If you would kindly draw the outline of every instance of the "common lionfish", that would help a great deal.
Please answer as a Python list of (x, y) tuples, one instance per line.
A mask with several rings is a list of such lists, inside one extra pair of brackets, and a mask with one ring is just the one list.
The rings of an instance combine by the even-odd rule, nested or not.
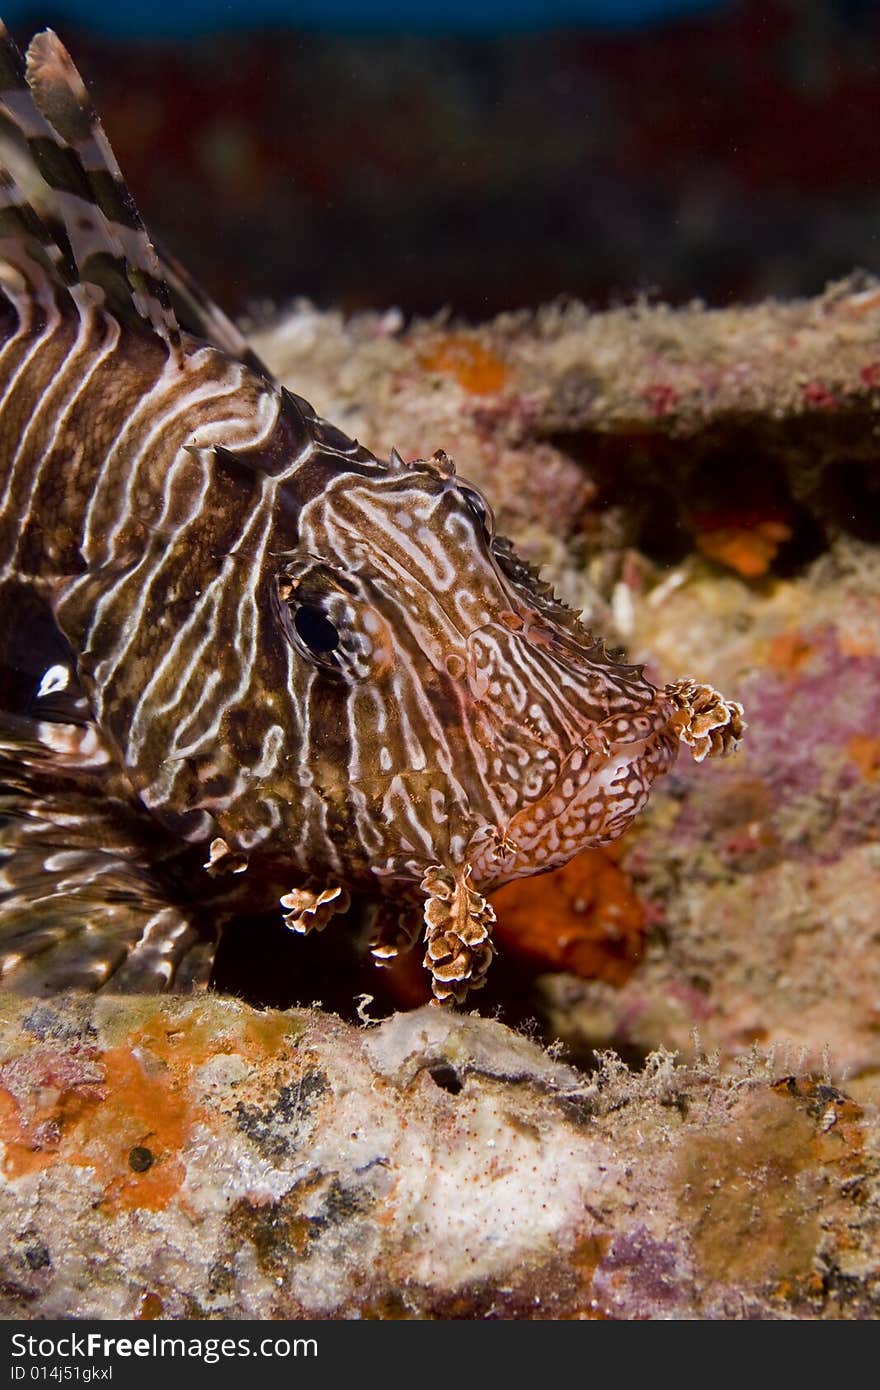
[(423, 934), (435, 998), (460, 1000), (482, 982), (493, 953), (488, 891), (616, 838), (644, 806), (652, 780), (670, 769), (682, 739), (698, 757), (732, 747), (742, 731), (742, 708), (689, 679), (655, 690), (638, 667), (617, 664), (494, 531), (491, 507), (442, 451), (415, 461), (377, 459), (275, 381), (230, 321), (149, 238), (76, 68), (51, 30), (35, 36), (24, 58), (3, 29), (0, 33), (0, 100), (16, 140), (18, 176), (0, 170), (0, 678), (0, 961), (5, 984), (15, 991), (187, 989), (207, 982), (223, 924), (273, 908), (295, 932), (322, 928), (357, 895), (378, 903), (371, 949), (381, 960)]

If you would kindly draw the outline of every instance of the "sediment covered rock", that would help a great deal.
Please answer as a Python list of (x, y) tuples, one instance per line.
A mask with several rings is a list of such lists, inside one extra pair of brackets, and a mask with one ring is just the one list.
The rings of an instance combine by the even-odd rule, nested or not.
[(684, 1068), (658, 1052), (638, 1076), (610, 1057), (595, 1077), (586, 1077), (495, 1022), (429, 1007), (357, 1029), (317, 1011), (258, 1012), (226, 998), (4, 1001), (0, 1026), (2, 1315), (6, 1317), (763, 1317), (870, 1317), (878, 1314), (878, 1121), (833, 1087), (753, 1057), (725, 1076), (705, 1057)]

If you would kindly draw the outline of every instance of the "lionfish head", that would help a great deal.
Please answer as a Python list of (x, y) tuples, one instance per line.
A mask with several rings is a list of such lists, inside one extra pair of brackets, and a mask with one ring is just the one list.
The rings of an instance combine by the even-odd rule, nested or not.
[(367, 853), (370, 873), (396, 881), (418, 880), (430, 865), (445, 866), (481, 891), (566, 861), (583, 847), (600, 845), (618, 836), (640, 810), (654, 778), (672, 766), (679, 740), (674, 700), (647, 682), (639, 668), (614, 662), (494, 530), (491, 508), (478, 490), (457, 476), (450, 459), (443, 452), (408, 465), (394, 452), (389, 466), (371, 476), (349, 476), (315, 496), (301, 514), (297, 549), (284, 557), (275, 580), (276, 610), (289, 643), (314, 674), (309, 706), (323, 726), (312, 742), (324, 795), (335, 795), (339, 817)]

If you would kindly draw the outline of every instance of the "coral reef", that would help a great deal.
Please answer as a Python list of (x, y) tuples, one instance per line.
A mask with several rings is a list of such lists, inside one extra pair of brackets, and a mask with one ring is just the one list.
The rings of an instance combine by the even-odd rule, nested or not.
[(509, 884), (491, 896), (498, 919), (492, 934), (500, 949), (523, 958), (522, 968), (569, 971), (586, 979), (601, 978), (616, 986), (625, 983), (642, 953), (646, 928), (646, 911), (629, 878), (616, 861), (621, 851), (618, 841), (604, 849), (586, 850), (554, 872)]
[(639, 1050), (665, 1043), (690, 1056), (694, 1029), (705, 1044), (731, 1056), (753, 1042), (795, 1044), (814, 1066), (826, 1049), (836, 1078), (874, 1088), (880, 1064), (877, 1001), (880, 984), (880, 946), (876, 934), (876, 907), (880, 878), (880, 805), (876, 766), (877, 689), (880, 676), (880, 566), (872, 548), (844, 538), (799, 576), (760, 590), (707, 573), (692, 572), (660, 607), (645, 601), (636, 624), (636, 648), (687, 666), (692, 653), (712, 651), (713, 675), (741, 697), (749, 716), (750, 731), (735, 759), (720, 765), (701, 786), (683, 764), (657, 796), (638, 832), (626, 838), (620, 860), (652, 926), (648, 946), (638, 969), (620, 991), (558, 977), (542, 981), (555, 1028), (570, 1038)]
[(764, 1318), (875, 1317), (878, 1312), (878, 1121), (834, 1087), (751, 1057), (728, 1077), (704, 1057), (685, 1068), (658, 1052), (638, 1077), (612, 1058), (589, 1079), (494, 1022), (427, 1007), (359, 1030), (317, 1011), (258, 1012), (226, 998), (198, 1000), (5, 1001), (0, 1022), (0, 1128), (4, 1147), (0, 1199), (4, 1275), (0, 1303), (2, 1317), (243, 1317)]
[[(381, 453), (393, 442), (407, 457), (423, 454), (439, 442), (494, 501), (500, 524), (531, 557), (571, 571), (571, 555), (558, 552), (559, 542), (573, 542), (604, 558), (587, 568), (589, 579), (605, 581), (629, 548), (661, 567), (702, 552), (746, 579), (787, 571), (822, 552), (829, 531), (877, 539), (874, 422), (880, 384), (876, 345), (880, 318), (880, 285), (861, 275), (835, 284), (815, 300), (708, 311), (699, 304), (680, 310), (640, 304), (597, 315), (574, 303), (500, 317), (478, 328), (450, 328), (443, 317), (402, 329), (399, 315), (364, 315), (349, 321), (299, 305), (283, 320), (253, 334), (256, 346), (283, 378), (295, 383), (328, 415)], [(589, 604), (590, 584), (584, 579), (578, 593)]]

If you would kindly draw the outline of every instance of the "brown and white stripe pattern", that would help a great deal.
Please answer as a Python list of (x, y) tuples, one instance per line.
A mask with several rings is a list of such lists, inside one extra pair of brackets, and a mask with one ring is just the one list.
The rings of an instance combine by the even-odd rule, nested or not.
[[(0, 893), (0, 964), (13, 988), (53, 988), (61, 984), (139, 988), (204, 981), (218, 930), (231, 914), (279, 903), (294, 930), (322, 927), (356, 889), (425, 905), (426, 960), (438, 998), (458, 998), (480, 981), (492, 957), (487, 889), (615, 837), (641, 808), (653, 778), (671, 766), (680, 740), (719, 750), (736, 740), (742, 712), (693, 684), (658, 693), (635, 668), (615, 665), (492, 532), (490, 508), (441, 452), (429, 460), (380, 462), (275, 383), (232, 326), (176, 265), (166, 272), (143, 226), (78, 74), (54, 34), (38, 35), (24, 60), (0, 33), (0, 100), (54, 200), (55, 218), (42, 216), (10, 177), (0, 177), (0, 251), (9, 267), (0, 284), (0, 598), (39, 600), (69, 657), (44, 671), (29, 711), (0, 712), (0, 816), (8, 817)], [(50, 719), (39, 714), (51, 695), (68, 703)], [(375, 944), (381, 958), (396, 949), (387, 939)]]

